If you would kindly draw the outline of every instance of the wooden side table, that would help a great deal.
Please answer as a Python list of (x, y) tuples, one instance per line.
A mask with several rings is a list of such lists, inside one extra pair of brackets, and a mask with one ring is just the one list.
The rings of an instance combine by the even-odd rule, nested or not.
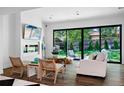
[(37, 64), (29, 63), (27, 66), (27, 73), (28, 77), (30, 77), (36, 74), (37, 75), (37, 79), (40, 79), (41, 75), (40, 71), (41, 71), (39, 67), (39, 64)]

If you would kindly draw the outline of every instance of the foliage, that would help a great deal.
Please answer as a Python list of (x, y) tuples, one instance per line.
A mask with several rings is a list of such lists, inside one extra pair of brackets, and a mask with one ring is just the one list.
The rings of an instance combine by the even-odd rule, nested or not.
[(116, 39), (114, 42), (114, 49), (119, 49), (118, 42)]
[(66, 31), (55, 31), (54, 34), (54, 38), (59, 38), (61, 40), (62, 39), (63, 41), (66, 37)]
[(93, 44), (92, 39), (89, 43), (88, 50), (93, 50)]
[(81, 49), (82, 47), (82, 42), (80, 40), (79, 45), (79, 50), (83, 50)]
[(70, 43), (70, 49), (73, 50), (73, 43)]
[(119, 62), (120, 62), (120, 51), (118, 50), (111, 50), (113, 51), (109, 51), (108, 54), (108, 58), (110, 61)]
[(68, 47), (68, 49), (74, 49), (73, 43), (74, 45), (75, 42), (79, 42), (79, 46), (78, 44), (80, 50), (81, 44), (80, 45), (81, 39), (81, 30), (67, 30), (67, 40), (70, 44)]
[(104, 44), (104, 48), (106, 49), (110, 49), (109, 48), (107, 40), (105, 40)]
[(95, 48), (96, 50), (100, 50), (100, 46), (98, 42), (98, 39), (95, 44)]
[(105, 27), (101, 29), (101, 37), (105, 39), (106, 38), (117, 37), (117, 35), (118, 27)]
[(89, 32), (91, 32), (92, 29), (84, 29), (83, 34), (84, 39), (87, 40), (91, 39)]

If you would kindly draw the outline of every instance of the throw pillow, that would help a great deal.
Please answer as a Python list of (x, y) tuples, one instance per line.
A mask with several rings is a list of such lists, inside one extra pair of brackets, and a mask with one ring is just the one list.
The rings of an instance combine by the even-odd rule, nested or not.
[(105, 59), (105, 54), (103, 53), (99, 53), (96, 59), (96, 60), (100, 61), (104, 61)]

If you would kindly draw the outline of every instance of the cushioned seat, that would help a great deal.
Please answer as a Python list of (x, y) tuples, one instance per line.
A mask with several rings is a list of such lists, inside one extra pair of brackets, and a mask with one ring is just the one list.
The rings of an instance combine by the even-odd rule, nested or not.
[(61, 64), (56, 63), (55, 66), (56, 64), (56, 69), (58, 70), (64, 67), (64, 66), (65, 65)]

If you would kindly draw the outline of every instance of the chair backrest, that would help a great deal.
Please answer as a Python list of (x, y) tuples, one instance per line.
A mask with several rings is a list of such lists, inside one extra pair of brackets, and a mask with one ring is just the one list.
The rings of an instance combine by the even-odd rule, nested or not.
[(20, 58), (21, 57), (9, 57), (13, 67), (19, 67), (24, 66)]
[(56, 64), (54, 60), (41, 60), (40, 58), (40, 63), (41, 69), (45, 70), (54, 71), (56, 70)]

